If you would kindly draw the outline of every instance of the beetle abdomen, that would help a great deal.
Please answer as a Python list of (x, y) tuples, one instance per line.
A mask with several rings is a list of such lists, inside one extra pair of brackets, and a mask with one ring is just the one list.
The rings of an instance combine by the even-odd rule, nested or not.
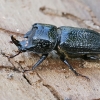
[(59, 47), (61, 50), (62, 51), (63, 51), (70, 54), (96, 54), (100, 53), (100, 35), (99, 33), (92, 30), (81, 28), (67, 27), (63, 26), (58, 28), (58, 33), (61, 34), (60, 37), (60, 42)]

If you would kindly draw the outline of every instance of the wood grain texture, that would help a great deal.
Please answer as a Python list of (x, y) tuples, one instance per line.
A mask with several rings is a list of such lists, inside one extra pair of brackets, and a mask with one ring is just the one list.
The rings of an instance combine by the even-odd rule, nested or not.
[(16, 46), (9, 41), (11, 41), (10, 36), (12, 35), (16, 35), (16, 37), (20, 40), (21, 40), (23, 35), (30, 29), (31, 29), (32, 24), (39, 22), (39, 23), (43, 23), (52, 24), (58, 26), (66, 26), (83, 27), (95, 30), (99, 32), (100, 32), (100, 10), (99, 6), (100, 2), (99, 0), (94, 1), (92, 0), (51, 0), (19, 0), (21, 1), (15, 0), (0, 0), (0, 55), (0, 100), (55, 100), (100, 100), (100, 62), (84, 62), (84, 68), (80, 68), (80, 61), (74, 60), (69, 60), (69, 61), (75, 68), (78, 72), (89, 77), (91, 81), (89, 81), (84, 78), (77, 76), (76, 76), (68, 69), (66, 65), (61, 62), (58, 57), (55, 59), (51, 57), (49, 57), (36, 69), (32, 72), (29, 72), (23, 73), (23, 70), (28, 69), (29, 69), (36, 63), (39, 58), (39, 56), (35, 54), (31, 53), (23, 53), (12, 59), (8, 59), (8, 58), (2, 55), (1, 51), (5, 53), (7, 56), (16, 54), (18, 50)]

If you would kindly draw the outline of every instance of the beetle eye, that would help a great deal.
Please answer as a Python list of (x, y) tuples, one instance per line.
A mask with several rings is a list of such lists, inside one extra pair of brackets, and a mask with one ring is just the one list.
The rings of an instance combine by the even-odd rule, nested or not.
[(38, 29), (38, 27), (36, 26), (34, 26), (33, 25), (32, 30), (34, 29)]
[(36, 28), (39, 29), (37, 28), (39, 27), (35, 26), (32, 28)]
[(34, 28), (38, 29), (37, 24), (37, 23), (33, 25), (32, 28), (33, 30)]

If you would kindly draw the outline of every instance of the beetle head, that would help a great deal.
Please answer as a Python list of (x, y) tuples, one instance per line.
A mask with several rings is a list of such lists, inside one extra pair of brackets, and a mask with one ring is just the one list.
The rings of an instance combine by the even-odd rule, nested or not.
[(32, 51), (36, 53), (43, 53), (41, 54), (45, 53), (44, 54), (49, 52), (53, 50), (57, 43), (57, 30), (56, 26), (47, 24), (45, 24), (37, 23), (33, 25), (31, 30), (24, 35), (24, 38), (26, 38), (26, 40), (20, 41), (16, 40), (13, 36), (11, 38), (13, 42), (18, 48), (19, 50), (23, 52), (28, 51)]

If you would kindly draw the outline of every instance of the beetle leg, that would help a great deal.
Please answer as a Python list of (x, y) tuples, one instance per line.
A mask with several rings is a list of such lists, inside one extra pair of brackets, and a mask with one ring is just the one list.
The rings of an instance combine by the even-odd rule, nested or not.
[(74, 72), (76, 76), (79, 76), (84, 77), (88, 79), (90, 79), (88, 77), (81, 74), (77, 72), (76, 71), (68, 62), (67, 60), (61, 57), (61, 59), (60, 57), (61, 61), (63, 61), (69, 68), (70, 69)]
[(83, 58), (85, 60), (100, 60), (100, 58), (96, 55), (84, 55)]
[(38, 65), (39, 65), (47, 58), (48, 54), (43, 54), (38, 61), (32, 68), (33, 71)]
[(32, 70), (24, 70), (24, 72), (27, 71), (32, 71), (33, 70), (39, 65), (47, 58), (48, 54), (43, 54), (37, 62), (32, 68)]

